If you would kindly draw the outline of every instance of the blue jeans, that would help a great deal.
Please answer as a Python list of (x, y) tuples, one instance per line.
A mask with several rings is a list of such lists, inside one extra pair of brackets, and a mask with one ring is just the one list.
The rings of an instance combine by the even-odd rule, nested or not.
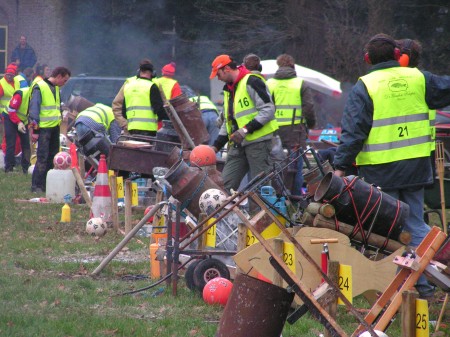
[[(387, 193), (395, 198), (408, 204), (410, 208), (410, 212), (403, 230), (408, 231), (411, 235), (412, 238), (410, 246), (417, 247), (422, 241), (431, 229), (424, 221), (424, 188), (409, 188), (405, 189), (400, 189), (385, 192)], [(415, 286), (421, 296), (426, 296), (432, 294), (435, 288), (429, 284), (425, 276), (421, 275)]]

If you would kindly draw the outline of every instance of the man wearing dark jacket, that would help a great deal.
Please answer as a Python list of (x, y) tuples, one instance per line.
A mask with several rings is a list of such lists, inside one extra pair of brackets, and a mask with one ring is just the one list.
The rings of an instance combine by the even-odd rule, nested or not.
[(20, 70), (23, 70), (27, 68), (33, 68), (37, 60), (35, 52), (33, 48), (28, 44), (25, 36), (21, 36), (20, 41), (16, 48), (12, 51), (12, 62), (14, 62), (18, 65)]
[[(361, 177), (367, 182), (376, 185), (389, 194), (410, 205), (410, 214), (403, 229), (411, 233), (412, 237), (411, 246), (418, 246), (431, 228), (423, 221), (424, 186), (433, 182), (433, 174), (429, 157), (432, 143), (429, 121), (429, 109), (441, 108), (450, 104), (450, 76), (439, 76), (413, 68), (400, 67), (399, 61), (400, 53), (394, 40), (389, 35), (377, 34), (366, 45), (366, 61), (373, 66), (367, 75), (361, 77), (351, 91), (345, 107), (342, 122), (341, 142), (334, 157), (335, 174), (342, 177), (355, 160)], [(428, 284), (422, 276), (415, 286), (422, 298), (433, 295), (433, 287)]]
[(294, 181), (293, 190), (290, 192), (294, 195), (302, 195), (301, 189), (303, 184), (303, 160), (299, 152), (295, 152), (300, 148), (306, 151), (307, 128), (311, 128), (315, 126), (316, 118), (314, 108), (314, 103), (311, 90), (303, 80), (297, 77), (294, 58), (291, 55), (283, 54), (277, 57), (277, 64), (279, 67), (273, 78), (269, 79), (267, 83), (273, 98), (276, 110), (275, 114), (279, 128), (278, 133), (281, 139), (283, 147), (289, 151), (294, 156), (298, 156), (297, 165), (297, 172)]

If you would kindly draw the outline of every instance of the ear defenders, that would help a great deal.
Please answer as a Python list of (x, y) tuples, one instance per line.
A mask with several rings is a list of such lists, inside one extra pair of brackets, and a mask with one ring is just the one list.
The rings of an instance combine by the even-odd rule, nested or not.
[(408, 67), (409, 65), (410, 58), (411, 54), (411, 48), (413, 41), (414, 40), (408, 39), (405, 40), (405, 44), (402, 48), (404, 51), (404, 53), (402, 53), (398, 60), (400, 64), (400, 66), (404, 67)]
[[(368, 44), (378, 41), (386, 42), (394, 46), (394, 59), (398, 61), (399, 60), (401, 56), (401, 52), (396, 43), (392, 40), (388, 38), (380, 36), (379, 36), (370, 40)], [(372, 63), (368, 52), (367, 51), (364, 55), (364, 60), (367, 64), (371, 65)]]

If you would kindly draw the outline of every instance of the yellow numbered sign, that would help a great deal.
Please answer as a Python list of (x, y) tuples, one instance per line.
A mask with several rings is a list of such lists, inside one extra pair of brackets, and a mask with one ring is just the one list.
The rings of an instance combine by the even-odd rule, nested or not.
[(117, 176), (117, 195), (118, 199), (123, 199), (124, 197), (124, 190), (123, 177), (119, 176), (118, 178)]
[(285, 263), (291, 270), (294, 274), (296, 272), (295, 263), (295, 251), (294, 244), (290, 242), (284, 242), (283, 245), (283, 259)]
[(273, 223), (267, 227), (261, 234), (264, 239), (269, 239), (277, 236), (281, 233), (281, 229), (274, 223)]
[(132, 185), (131, 202), (132, 206), (137, 206), (138, 204), (138, 187), (137, 183), (133, 182), (132, 181), (131, 187)]
[(428, 304), (427, 300), (419, 299), (417, 299), (416, 302), (416, 337), (429, 337), (429, 319)]
[(246, 247), (250, 246), (260, 241), (253, 235), (253, 233), (248, 229), (247, 228), (246, 243)]
[[(340, 290), (349, 302), (352, 303), (352, 267), (349, 265), (344, 265), (340, 264), (339, 269), (339, 277), (338, 282), (339, 288)], [(344, 305), (343, 301), (339, 298), (338, 299), (338, 304), (340, 305)]]
[(114, 176), (115, 174), (113, 170), (108, 170), (108, 178), (110, 176)]
[[(211, 226), (206, 233), (206, 242), (205, 244), (206, 246), (215, 248), (216, 246), (216, 225)], [(208, 225), (216, 220), (217, 219), (211, 218), (209, 220), (208, 218), (207, 225)]]
[(153, 227), (153, 233), (162, 233), (164, 232), (164, 228), (163, 228), (165, 221), (165, 219), (163, 215), (159, 216), (155, 215), (157, 221), (155, 225)]

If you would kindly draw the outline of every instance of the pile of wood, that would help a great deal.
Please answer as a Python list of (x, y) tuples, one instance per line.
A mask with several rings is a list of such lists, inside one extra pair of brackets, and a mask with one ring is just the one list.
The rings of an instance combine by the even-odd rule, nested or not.
[[(350, 236), (354, 229), (354, 226), (338, 221), (335, 217), (336, 213), (333, 205), (325, 203), (325, 204), (315, 202), (311, 202), (306, 208), (303, 214), (301, 221), (305, 226), (325, 228), (336, 230), (348, 236)], [(399, 238), (400, 242), (390, 239), (387, 243), (385, 250), (391, 252), (395, 251), (406, 244), (409, 243), (410, 237), (409, 233), (403, 232)], [(377, 234), (371, 233), (367, 239), (369, 245), (380, 248), (384, 246), (386, 238)], [(362, 237), (359, 231), (352, 239), (359, 242), (363, 242)]]

